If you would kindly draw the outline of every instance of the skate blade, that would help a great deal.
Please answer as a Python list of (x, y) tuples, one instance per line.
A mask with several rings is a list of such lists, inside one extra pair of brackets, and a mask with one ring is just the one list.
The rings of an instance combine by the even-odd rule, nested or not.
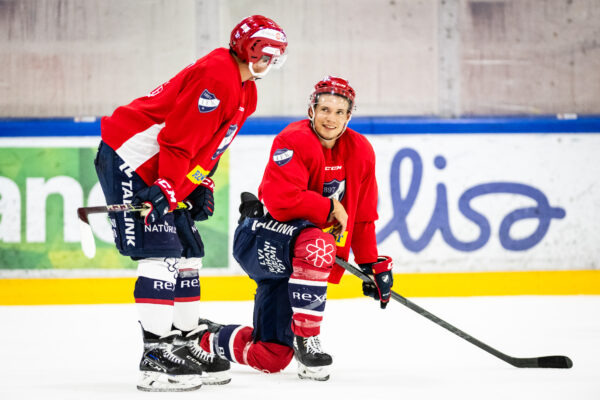
[(328, 367), (308, 367), (303, 365), (299, 363), (298, 366), (298, 377), (301, 379), (320, 381), (327, 381), (330, 377)]
[(147, 371), (142, 371), (137, 386), (137, 390), (152, 392), (174, 392), (193, 391), (199, 389), (202, 385), (202, 375), (170, 375), (163, 373)]
[(202, 375), (202, 384), (209, 385), (224, 385), (232, 381), (228, 371), (223, 371), (221, 372), (216, 372), (206, 373)]

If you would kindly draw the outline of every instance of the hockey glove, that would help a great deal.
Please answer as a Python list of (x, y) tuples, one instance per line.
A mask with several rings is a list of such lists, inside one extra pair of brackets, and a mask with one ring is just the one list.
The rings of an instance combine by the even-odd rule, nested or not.
[(132, 205), (137, 206), (145, 205), (148, 209), (144, 211), (134, 214), (138, 220), (143, 220), (146, 226), (147, 225), (155, 223), (171, 210), (177, 208), (177, 202), (175, 197), (175, 193), (169, 182), (160, 178), (155, 181), (153, 185), (142, 189), (135, 193), (132, 200)]
[(214, 189), (215, 185), (213, 180), (210, 178), (204, 178), (201, 184), (186, 198), (185, 203), (188, 205), (191, 216), (196, 221), (202, 221), (206, 220), (214, 214)]
[(240, 215), (238, 222), (240, 224), (247, 218), (259, 218), (264, 216), (264, 210), (263, 205), (260, 201), (254, 194), (247, 192), (241, 192), (241, 203), (239, 207)]
[(380, 306), (383, 310), (386, 308), (391, 296), (391, 288), (393, 284), (392, 265), (392, 259), (387, 256), (378, 256), (377, 262), (371, 263), (359, 264), (359, 266), (363, 272), (373, 278), (373, 282), (369, 283), (363, 282), (362, 288), (365, 295), (380, 301)]

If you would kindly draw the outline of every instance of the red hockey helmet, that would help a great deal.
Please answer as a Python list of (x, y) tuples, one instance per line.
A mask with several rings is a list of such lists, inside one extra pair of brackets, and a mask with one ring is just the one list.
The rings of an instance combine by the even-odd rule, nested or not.
[(315, 84), (313, 93), (311, 93), (308, 113), (311, 126), (316, 135), (327, 141), (334, 139), (329, 138), (324, 138), (315, 127), (315, 109), (319, 99), (319, 96), (323, 94), (330, 94), (339, 96), (346, 99), (348, 102), (348, 118), (339, 134), (335, 139), (336, 141), (344, 133), (352, 115), (352, 112), (355, 108), (354, 104), (356, 95), (355, 91), (345, 79), (333, 76), (327, 76)]
[(287, 38), (283, 30), (272, 20), (261, 15), (254, 15), (244, 19), (232, 30), (230, 40), (230, 47), (235, 54), (244, 62), (248, 63), (254, 76), (260, 77), (265, 75), (269, 68), (264, 73), (258, 74), (253, 72), (252, 65), (264, 57), (268, 57), (269, 61), (269, 65), (279, 69), (285, 61), (286, 56), (285, 52), (287, 45)]
[(327, 76), (316, 84), (310, 98), (310, 103), (311, 107), (315, 106), (318, 100), (318, 96), (321, 94), (334, 94), (346, 98), (349, 103), (349, 111), (353, 111), (356, 94), (354, 90), (350, 85), (348, 81), (342, 78), (333, 76)]

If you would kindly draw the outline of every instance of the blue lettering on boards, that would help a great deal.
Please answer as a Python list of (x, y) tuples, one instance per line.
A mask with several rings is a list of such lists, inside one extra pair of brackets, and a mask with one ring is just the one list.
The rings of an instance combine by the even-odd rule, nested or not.
[[(504, 216), (499, 227), (499, 240), (504, 249), (515, 251), (524, 251), (537, 245), (545, 236), (553, 218), (562, 219), (566, 214), (565, 209), (558, 207), (551, 207), (544, 193), (529, 185), (511, 182), (495, 182), (480, 184), (467, 189), (459, 198), (458, 207), (463, 216), (479, 227), (479, 236), (473, 241), (462, 241), (456, 238), (450, 229), (446, 186), (442, 183), (437, 183), (435, 206), (430, 220), (425, 230), (419, 238), (413, 239), (409, 232), (406, 219), (415, 202), (420, 188), (423, 171), (423, 164), (420, 156), (414, 149), (404, 148), (396, 153), (391, 165), (390, 186), (393, 208), (393, 218), (377, 233), (377, 243), (381, 243), (393, 233), (397, 232), (403, 245), (410, 251), (419, 252), (428, 246), (435, 232), (439, 230), (445, 242), (454, 249), (465, 252), (474, 251), (484, 246), (490, 238), (490, 225), (486, 217), (472, 208), (470, 203), (474, 198), (485, 195), (507, 193), (526, 196), (536, 201), (537, 206), (517, 209)], [(514, 223), (526, 219), (538, 219), (538, 226), (532, 234), (522, 239), (513, 239), (510, 234), (510, 228)], [(412, 163), (412, 177), (406, 197), (401, 197), (400, 166), (405, 159)], [(446, 159), (442, 156), (435, 156), (434, 164), (439, 170), (446, 167)]]

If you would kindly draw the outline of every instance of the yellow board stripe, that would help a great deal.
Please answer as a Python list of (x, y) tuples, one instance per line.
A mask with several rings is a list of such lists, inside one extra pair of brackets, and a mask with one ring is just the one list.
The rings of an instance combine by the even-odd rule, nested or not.
[[(579, 294), (600, 295), (600, 271), (594, 270), (578, 271), (493, 272), (471, 273), (441, 273), (395, 274), (394, 291), (406, 297), (498, 296), (511, 295), (574, 295)], [(135, 278), (72, 278), (58, 279), (0, 279), (0, 305), (96, 304), (132, 303)], [(252, 300), (257, 285), (247, 276), (219, 276), (217, 277), (201, 277), (202, 301), (229, 301)], [(329, 285), (328, 294), (329, 299), (353, 298), (362, 296), (360, 280), (352, 275), (345, 275), (340, 285)]]

